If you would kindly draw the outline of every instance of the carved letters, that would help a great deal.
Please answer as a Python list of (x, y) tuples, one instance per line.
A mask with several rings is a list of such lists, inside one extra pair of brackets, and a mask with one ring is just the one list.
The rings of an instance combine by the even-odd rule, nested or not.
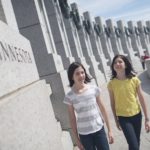
[(22, 49), (8, 44), (1, 41), (0, 42), (0, 61), (12, 61), (20, 63), (32, 63), (32, 60), (30, 56), (29, 52)]

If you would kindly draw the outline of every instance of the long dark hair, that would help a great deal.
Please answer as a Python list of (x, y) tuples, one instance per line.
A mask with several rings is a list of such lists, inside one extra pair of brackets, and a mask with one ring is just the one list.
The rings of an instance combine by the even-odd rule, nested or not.
[(75, 69), (79, 68), (77, 67), (82, 67), (85, 73), (85, 83), (91, 82), (91, 78), (89, 76), (86, 72), (86, 71), (84, 67), (81, 63), (77, 62), (74, 62), (71, 64), (70, 65), (67, 72), (68, 74), (69, 86), (72, 87), (74, 83), (73, 76)]
[(117, 58), (121, 58), (124, 62), (126, 67), (125, 69), (125, 73), (126, 77), (130, 79), (135, 76), (136, 73), (135, 72), (130, 62), (126, 56), (122, 55), (116, 55), (113, 59), (111, 66), (112, 74), (112, 75), (111, 79), (116, 78), (117, 74), (115, 70), (114, 69), (114, 65), (115, 61)]

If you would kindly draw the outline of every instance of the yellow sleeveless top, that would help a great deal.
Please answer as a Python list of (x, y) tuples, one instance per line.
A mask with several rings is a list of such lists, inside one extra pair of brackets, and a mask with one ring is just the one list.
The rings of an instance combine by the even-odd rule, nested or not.
[(124, 116), (126, 117), (133, 116), (139, 113), (140, 111), (140, 107), (139, 102), (137, 96), (137, 88), (141, 82), (140, 81), (137, 77), (132, 77), (131, 79), (119, 80), (115, 78), (108, 83), (108, 89), (112, 90), (114, 95), (115, 104), (116, 114), (118, 116)]

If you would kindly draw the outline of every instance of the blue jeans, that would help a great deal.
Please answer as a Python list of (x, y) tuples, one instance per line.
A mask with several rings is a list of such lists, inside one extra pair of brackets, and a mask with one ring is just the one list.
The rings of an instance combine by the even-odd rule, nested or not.
[(140, 136), (141, 130), (142, 120), (142, 116), (141, 111), (140, 113), (134, 116), (130, 117), (123, 117), (119, 116), (118, 119), (119, 119), (119, 123), (122, 129), (126, 139), (129, 146), (129, 150), (139, 150), (140, 148)]
[(105, 134), (104, 126), (102, 129), (94, 133), (86, 135), (79, 135), (80, 137), (81, 142), (85, 149), (86, 150), (109, 150), (109, 145), (107, 139), (106, 132)]

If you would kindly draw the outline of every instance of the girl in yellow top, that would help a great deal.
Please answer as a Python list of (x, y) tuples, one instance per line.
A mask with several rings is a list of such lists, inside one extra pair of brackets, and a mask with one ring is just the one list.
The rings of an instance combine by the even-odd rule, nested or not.
[(140, 144), (140, 138), (141, 128), (142, 118), (140, 104), (142, 108), (144, 113), (145, 119), (145, 128), (147, 132), (150, 132), (150, 122), (148, 116), (147, 110), (140, 83), (140, 80), (136, 77), (131, 64), (127, 58), (125, 56), (121, 55), (116, 55), (113, 60), (112, 63), (111, 67), (112, 71), (112, 78), (108, 84), (109, 95), (110, 95), (111, 106), (115, 120), (117, 126), (119, 130), (123, 129), (122, 130), (129, 146), (129, 150), (139, 150)]

